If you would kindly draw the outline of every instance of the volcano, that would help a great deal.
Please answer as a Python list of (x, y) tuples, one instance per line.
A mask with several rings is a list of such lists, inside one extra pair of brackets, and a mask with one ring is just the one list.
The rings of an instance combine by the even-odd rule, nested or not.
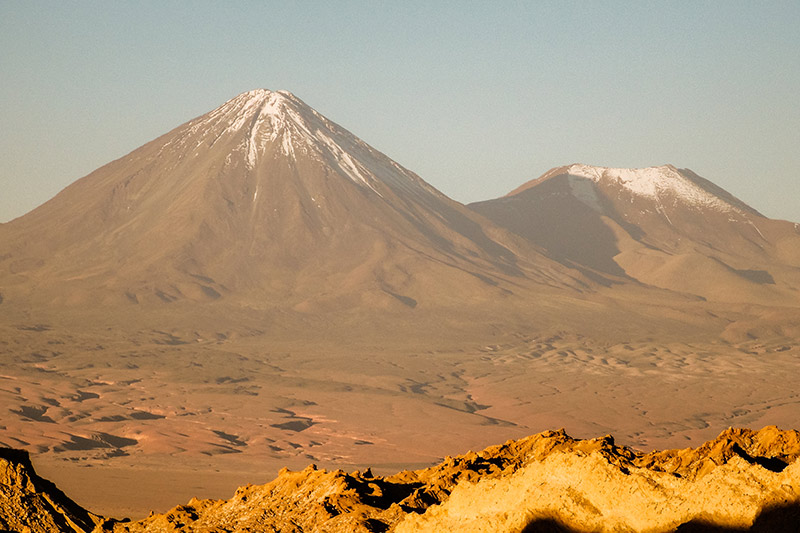
[(440, 303), (468, 291), (472, 298), (493, 298), (521, 279), (550, 286), (577, 287), (584, 283), (578, 273), (544, 257), (529, 245), (437, 191), (420, 178), (320, 114), (289, 92), (262, 90), (246, 92), (86, 176), (31, 213), (0, 227), (0, 236), (7, 251), (0, 259), (0, 270), (4, 271), (6, 298), (80, 304), (101, 302), (162, 303), (224, 299), (252, 306), (278, 305), (299, 310), (346, 306), (415, 307), (427, 297)]
[(671, 165), (638, 169), (611, 168), (575, 164), (551, 170), (539, 178), (528, 182), (501, 198), (469, 205), (477, 212), (547, 250), (548, 255), (567, 265), (576, 266), (617, 281), (632, 280), (674, 291), (689, 293), (719, 301), (797, 305), (800, 286), (800, 232), (797, 224), (767, 218), (726, 191), (688, 169), (679, 169)]

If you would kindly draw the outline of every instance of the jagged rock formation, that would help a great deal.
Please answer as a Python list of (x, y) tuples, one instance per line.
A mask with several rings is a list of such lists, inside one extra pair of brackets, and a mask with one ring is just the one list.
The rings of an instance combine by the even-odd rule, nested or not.
[[(397, 532), (428, 531), (537, 531), (541, 524), (560, 524), (568, 531), (611, 531), (666, 532), (682, 528), (686, 530), (742, 530), (783, 531), (796, 527), (800, 502), (800, 464), (796, 461), (800, 448), (797, 432), (781, 432), (772, 426), (758, 432), (730, 429), (700, 448), (643, 454), (615, 446), (612, 437), (576, 442), (562, 433), (543, 434), (531, 438), (540, 442), (535, 453), (521, 468), (500, 477), (457, 486), (446, 501), (418, 516), (410, 516), (397, 526)], [(771, 512), (769, 527), (758, 522), (760, 516)]]
[(94, 527), (102, 522), (100, 518), (82, 508), (70, 499), (53, 484), (37, 475), (31, 463), (27, 452), (8, 448), (0, 448), (0, 531), (17, 531), (21, 533), (78, 532), (91, 531)]
[(164, 514), (153, 514), (138, 522), (104, 520), (78, 507), (51, 484), (35, 476), (25, 452), (3, 451), (1, 526), (17, 531), (114, 531), (120, 533), (234, 531), (332, 532), (421, 531), (529, 532), (534, 531), (658, 532), (675, 531), (785, 531), (800, 524), (800, 433), (770, 427), (760, 430), (730, 429), (698, 448), (644, 453), (616, 445), (611, 435), (589, 440), (573, 439), (562, 430), (546, 432), (456, 457), (447, 457), (441, 464), (422, 470), (402, 472), (384, 477), (365, 472), (324, 471), (312, 466), (297, 472), (283, 470), (275, 480), (265, 485), (243, 487), (228, 501), (195, 499)]
[(116, 525), (115, 531), (136, 532), (166, 531), (251, 530), (308, 531), (451, 531), (500, 532), (533, 531), (542, 524), (553, 523), (577, 531), (670, 531), (686, 523), (748, 529), (765, 509), (783, 506), (789, 512), (800, 500), (800, 433), (768, 427), (758, 432), (732, 428), (699, 448), (643, 454), (615, 444), (611, 436), (588, 440), (575, 440), (562, 431), (547, 432), (453, 458), (431, 468), (384, 477), (363, 473), (324, 472), (312, 467), (300, 472), (282, 472), (276, 480), (264, 486), (243, 488), (229, 501), (194, 501), (165, 515), (154, 515), (137, 523)]

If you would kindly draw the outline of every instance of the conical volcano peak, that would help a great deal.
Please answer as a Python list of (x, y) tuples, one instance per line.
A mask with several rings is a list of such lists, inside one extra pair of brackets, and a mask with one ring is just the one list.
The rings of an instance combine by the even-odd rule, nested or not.
[(372, 152), (369, 147), (349, 132), (330, 121), (288, 91), (273, 91), (266, 89), (257, 89), (240, 94), (214, 110), (188, 123), (175, 144), (179, 146), (211, 146), (227, 140), (235, 144), (230, 153), (235, 157), (242, 156), (247, 169), (254, 169), (260, 160), (283, 157), (294, 160), (300, 157), (308, 157), (334, 164), (350, 179), (373, 189), (372, 180), (364, 168), (356, 162), (351, 155), (353, 151)]
[[(84, 177), (24, 220), (15, 223), (14, 245), (23, 251), (32, 240), (37, 243), (30, 256), (51, 255), (56, 248), (71, 258), (69, 262), (31, 261), (49, 272), (47, 279), (75, 278), (91, 263), (97, 282), (116, 286), (110, 293), (96, 285), (76, 288), (76, 302), (97, 289), (113, 300), (163, 302), (230, 298), (258, 306), (275, 299), (300, 312), (341, 299), (344, 306), (396, 304), (414, 308), (419, 300), (405, 294), (427, 295), (430, 287), (466, 285), (493, 299), (497, 286), (513, 275), (573, 288), (575, 275), (540, 254), (499, 230), (334, 122), (322, 116), (291, 93), (260, 89), (243, 93)], [(6, 256), (0, 258), (0, 283), (8, 273)], [(123, 274), (116, 264), (131, 265)], [(4, 226), (1, 237), (12, 234)]]
[(674, 201), (694, 206), (708, 207), (723, 211), (738, 210), (738, 206), (729, 199), (723, 199), (713, 185), (690, 171), (678, 168), (668, 164), (654, 167), (640, 168), (618, 168), (573, 164), (565, 169), (567, 174), (605, 184), (614, 184), (623, 188), (634, 196), (647, 198), (661, 202), (668, 197)]
[(181, 133), (177, 144), (182, 147), (228, 145), (231, 165), (240, 157), (246, 169), (253, 170), (262, 162), (282, 160), (291, 167), (296, 167), (301, 161), (312, 161), (329, 168), (359, 185), (381, 195), (379, 182), (410, 190), (417, 190), (424, 186), (418, 178), (369, 146), (353, 134), (326, 118), (289, 91), (281, 90), (255, 89), (238, 95), (214, 110), (188, 123)]
[(273, 91), (266, 89), (257, 89), (244, 92), (225, 103), (220, 109), (229, 112), (233, 112), (238, 116), (245, 119), (254, 115), (265, 116), (271, 115), (282, 116), (286, 114), (287, 107), (293, 107), (297, 112), (299, 107), (307, 107), (296, 97), (288, 91), (283, 90), (277, 91)]
[(288, 122), (294, 122), (299, 125), (301, 130), (309, 130), (305, 124), (307, 119), (302, 115), (313, 114), (312, 110), (293, 95), (287, 91), (272, 91), (265, 89), (255, 89), (241, 94), (228, 101), (218, 108), (197, 120), (197, 126), (209, 128), (222, 125), (225, 133), (235, 132), (246, 129), (248, 134), (254, 135), (263, 130), (273, 141)]

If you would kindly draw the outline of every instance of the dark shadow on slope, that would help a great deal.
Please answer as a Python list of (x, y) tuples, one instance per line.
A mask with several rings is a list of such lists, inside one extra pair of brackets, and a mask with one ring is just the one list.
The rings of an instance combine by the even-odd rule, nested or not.
[(389, 526), (380, 521), (375, 519), (369, 518), (364, 522), (363, 527), (368, 531), (375, 533), (383, 533), (389, 531)]
[[(710, 521), (701, 519), (695, 519), (679, 526), (675, 529), (666, 529), (661, 533), (763, 533), (796, 532), (800, 531), (800, 503), (794, 503), (766, 508), (760, 513), (752, 526), (748, 528), (731, 527), (717, 525)], [(531, 522), (523, 529), (521, 533), (590, 533), (590, 531), (572, 528), (553, 518), (541, 518)]]
[(737, 269), (732, 269), (736, 274), (752, 282), (760, 284), (767, 284), (774, 285), (775, 281), (772, 275), (768, 271), (747, 269), (743, 270)]
[(761, 270), (754, 270), (750, 269), (748, 270), (734, 270), (737, 274), (747, 279), (756, 283), (763, 284), (770, 284), (774, 285), (775, 281), (773, 277), (769, 272)]
[(416, 300), (410, 297), (399, 294), (392, 291), (388, 289), (384, 288), (383, 291), (396, 299), (408, 307), (412, 308), (412, 309), (416, 307), (418, 303)]
[(718, 258), (712, 256), (712, 259), (730, 272), (751, 282), (764, 285), (775, 285), (775, 281), (773, 277), (769, 272), (764, 270), (744, 269), (737, 269), (729, 265)]
[(776, 473), (780, 473), (788, 466), (788, 462), (778, 457), (773, 457), (753, 456), (749, 454), (738, 444), (734, 443), (732, 449), (735, 453), (749, 462), (757, 464), (761, 467)]
[(82, 437), (77, 435), (70, 435), (70, 441), (65, 441), (60, 444), (53, 447), (53, 451), (83, 451), (99, 449), (115, 449), (119, 451), (124, 447), (136, 445), (138, 441), (134, 439), (119, 436), (101, 432), (92, 435), (91, 438)]
[(20, 406), (19, 410), (10, 409), (11, 412), (18, 415), (24, 419), (35, 421), (50, 423), (56, 423), (53, 419), (45, 415), (46, 411), (50, 408), (47, 406)]
[(589, 533), (577, 530), (564, 525), (558, 520), (550, 518), (541, 518), (529, 523), (522, 531), (522, 533)]
[(288, 431), (297, 432), (301, 432), (316, 424), (311, 419), (303, 418), (298, 418), (298, 419), (276, 424), (272, 424), (269, 426)]
[(760, 513), (752, 527), (748, 528), (741, 528), (717, 526), (712, 523), (701, 520), (694, 520), (680, 526), (675, 531), (681, 533), (740, 533), (744, 532), (759, 533), (793, 532), (800, 531), (800, 502), (786, 505), (776, 506), (765, 509)]
[[(574, 196), (570, 189), (568, 178), (580, 181), (585, 189), (594, 190), (593, 181), (583, 178), (563, 175), (546, 181), (509, 197), (470, 204), (469, 208), (486, 217), (496, 224), (546, 250), (551, 258), (571, 268), (582, 265), (598, 272), (628, 279), (627, 273), (612, 259), (619, 253), (614, 233), (601, 218), (601, 212), (612, 213), (614, 209), (597, 194), (593, 200), (599, 204), (594, 209)], [(611, 216), (616, 221), (623, 217)], [(609, 280), (602, 279), (603, 284), (607, 284)]]

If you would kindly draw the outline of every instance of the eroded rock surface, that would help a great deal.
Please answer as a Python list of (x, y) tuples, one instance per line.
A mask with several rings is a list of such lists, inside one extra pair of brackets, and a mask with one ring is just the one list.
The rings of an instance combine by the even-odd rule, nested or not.
[(283, 470), (275, 480), (264, 485), (240, 487), (230, 500), (197, 500), (136, 522), (102, 519), (80, 508), (48, 482), (35, 476), (26, 453), (7, 449), (2, 456), (2, 502), (0, 526), (14, 531), (113, 531), (118, 533), (227, 531), (337, 532), (418, 531), (531, 532), (535, 531), (652, 532), (683, 531), (792, 531), (800, 527), (800, 433), (768, 427), (761, 430), (730, 429), (700, 447), (644, 453), (616, 445), (611, 435), (589, 440), (573, 439), (563, 431), (550, 431), (456, 457), (448, 457), (437, 466), (383, 477), (364, 472), (323, 471), (312, 465), (301, 471)]
[(53, 484), (37, 475), (26, 451), (4, 448), (0, 448), (0, 531), (17, 531), (22, 533), (69, 532), (82, 532), (91, 531), (102, 522), (101, 518), (85, 510), (70, 499)]

